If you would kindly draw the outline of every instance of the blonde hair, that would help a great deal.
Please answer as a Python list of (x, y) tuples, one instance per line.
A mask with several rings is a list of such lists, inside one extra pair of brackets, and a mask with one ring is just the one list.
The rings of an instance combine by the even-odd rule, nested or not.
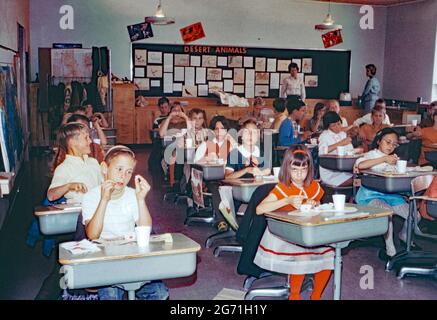
[(104, 162), (109, 165), (111, 161), (115, 158), (120, 155), (125, 155), (131, 157), (135, 162), (136, 160), (135, 153), (129, 148), (120, 144), (109, 149), (106, 154), (104, 158)]

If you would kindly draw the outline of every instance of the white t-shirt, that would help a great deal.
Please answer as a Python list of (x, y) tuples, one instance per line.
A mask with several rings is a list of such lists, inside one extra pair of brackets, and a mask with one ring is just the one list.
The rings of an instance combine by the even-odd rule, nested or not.
[[(373, 123), (372, 118), (372, 114), (370, 113), (368, 113), (363, 116), (355, 120), (354, 123), (355, 126), (359, 126), (366, 123), (367, 124), (371, 124)], [(387, 125), (391, 125), (389, 117), (386, 113), (385, 116), (385, 117), (382, 123)]]
[[(366, 160), (368, 160), (380, 158), (385, 156), (387, 155), (378, 149), (374, 149), (366, 153), (355, 162), (356, 167), (359, 163), (360, 163)], [(371, 169), (378, 172), (390, 171), (394, 171), (396, 170), (396, 166), (385, 162), (374, 166)]]
[[(64, 185), (68, 183), (84, 183), (89, 190), (101, 184), (103, 180), (100, 166), (96, 159), (85, 155), (83, 158), (66, 154), (65, 160), (55, 169), (53, 178), (49, 187), (50, 189)], [(83, 193), (70, 191), (63, 196), (67, 199), (67, 203), (82, 203)]]
[(303, 101), (306, 97), (306, 92), (304, 83), (302, 79), (298, 77), (294, 78), (290, 75), (289, 77), (285, 78), (281, 84), (281, 97), (286, 99), (288, 95), (299, 95)]
[[(137, 200), (134, 188), (126, 187), (123, 195), (118, 199), (109, 201), (106, 209), (102, 232), (99, 238), (108, 239), (125, 235), (135, 231), (136, 221), (138, 221), (139, 212)], [(94, 215), (100, 201), (101, 195), (101, 185), (89, 191), (83, 198), (82, 207), (83, 224), (85, 225)]]
[[(326, 169), (320, 166), (320, 177), (323, 182), (337, 187), (352, 177), (353, 175), (352, 173), (337, 171)], [(323, 155), (330, 145), (336, 144), (347, 137), (346, 133), (342, 131), (337, 134), (332, 131), (328, 129), (323, 131), (319, 138), (319, 155)], [(345, 151), (350, 151), (354, 149), (353, 144), (349, 144), (345, 146)], [(337, 150), (334, 150), (328, 154), (337, 154)]]

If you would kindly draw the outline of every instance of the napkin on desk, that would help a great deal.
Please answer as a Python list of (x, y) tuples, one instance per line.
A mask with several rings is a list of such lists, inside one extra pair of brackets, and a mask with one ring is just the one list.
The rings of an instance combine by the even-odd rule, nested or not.
[(61, 244), (61, 248), (62, 247), (67, 250), (74, 255), (92, 253), (100, 251), (100, 248), (95, 244), (91, 242), (86, 239), (85, 239), (81, 241), (74, 241)]

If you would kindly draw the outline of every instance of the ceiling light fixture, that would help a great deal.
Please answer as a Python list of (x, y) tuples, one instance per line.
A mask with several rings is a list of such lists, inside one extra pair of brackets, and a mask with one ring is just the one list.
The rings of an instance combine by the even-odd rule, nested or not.
[(175, 19), (170, 17), (166, 17), (162, 9), (161, 0), (159, 0), (159, 3), (156, 12), (154, 16), (149, 16), (145, 17), (145, 22), (147, 22), (151, 23), (155, 25), (166, 25), (175, 23)]
[(315, 25), (315, 29), (321, 31), (342, 29), (342, 25), (335, 24), (335, 22), (331, 14), (331, 2), (329, 2), (329, 6), (328, 13), (326, 17), (322, 23), (320, 24)]

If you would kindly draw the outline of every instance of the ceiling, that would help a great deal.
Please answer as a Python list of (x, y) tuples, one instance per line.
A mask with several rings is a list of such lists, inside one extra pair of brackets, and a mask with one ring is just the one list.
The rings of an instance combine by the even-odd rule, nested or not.
[(387, 6), (403, 4), (418, 2), (421, 2), (425, 0), (330, 0), (332, 1), (326, 0), (315, 0), (317, 1), (326, 2), (339, 3), (358, 4), (365, 5), (363, 4), (370, 5), (378, 5)]

